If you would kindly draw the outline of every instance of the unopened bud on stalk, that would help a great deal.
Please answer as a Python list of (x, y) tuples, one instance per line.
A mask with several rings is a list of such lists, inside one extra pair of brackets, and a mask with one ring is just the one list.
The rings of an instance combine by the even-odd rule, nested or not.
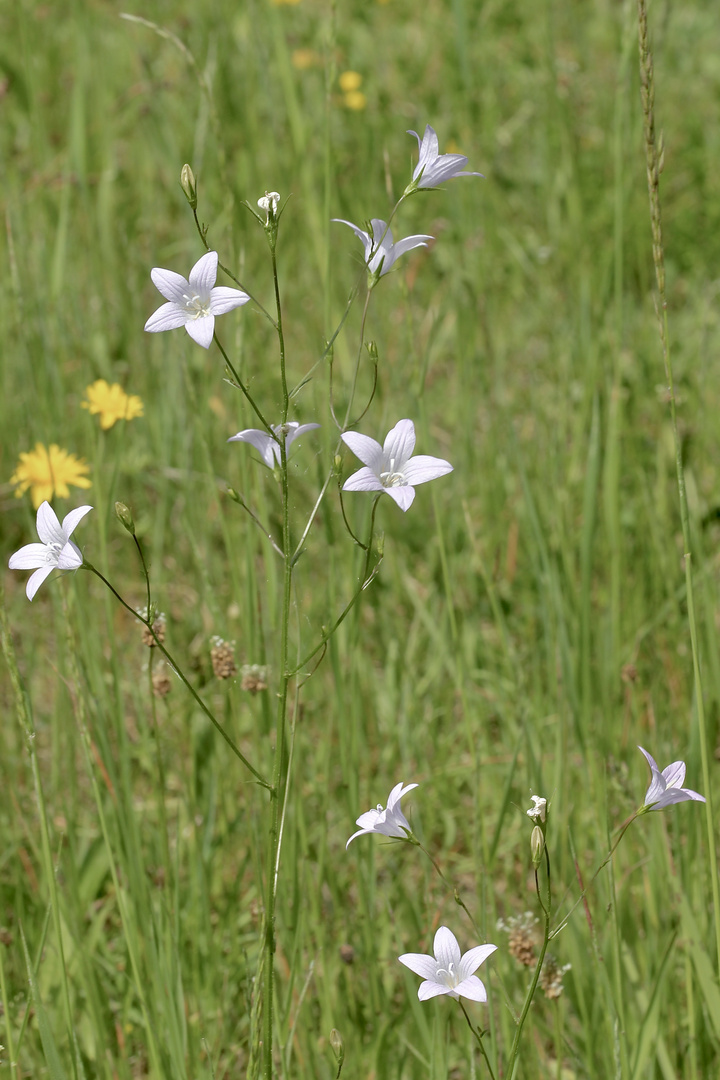
[(133, 517), (131, 511), (124, 503), (117, 501), (115, 504), (115, 509), (116, 515), (126, 530), (133, 536), (135, 536), (135, 526)]
[(540, 826), (536, 825), (532, 830), (531, 839), (531, 854), (533, 867), (537, 869), (540, 864), (545, 846), (545, 838), (542, 830)]
[(343, 1063), (345, 1054), (345, 1050), (343, 1037), (337, 1029), (333, 1028), (330, 1034), (330, 1043), (336, 1058), (339, 1067), (341, 1067)]
[(182, 166), (180, 181), (182, 189), (191, 208), (196, 211), (198, 202), (196, 181), (190, 165), (186, 163)]
[(279, 192), (270, 192), (266, 191), (264, 196), (259, 199), (257, 203), (258, 207), (266, 212), (266, 226), (270, 224), (277, 216), (277, 211), (280, 199)]
[(373, 340), (366, 342), (366, 348), (371, 359), (376, 366), (378, 362), (378, 354), (377, 343)]

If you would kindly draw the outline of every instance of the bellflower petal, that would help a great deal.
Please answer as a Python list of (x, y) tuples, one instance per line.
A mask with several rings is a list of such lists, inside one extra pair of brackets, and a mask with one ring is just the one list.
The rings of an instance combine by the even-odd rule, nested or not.
[[(227, 440), (250, 443), (259, 451), (265, 464), (272, 469), (281, 462), (280, 443), (267, 432), (260, 429), (245, 429)], [(286, 454), (294, 440), (307, 431), (318, 429), (321, 425), (314, 423), (304, 424), (294, 421), (289, 421), (284, 425), (273, 425), (273, 430), (279, 438), (285, 432), (285, 440)]]
[(379, 803), (376, 809), (372, 809), (360, 815), (356, 822), (361, 828), (350, 837), (346, 844), (346, 851), (351, 843), (357, 836), (374, 833), (400, 839), (407, 839), (412, 830), (400, 807), (400, 801), (407, 792), (419, 786), (415, 783), (404, 786), (401, 781), (391, 791), (388, 797), (386, 809)]
[(418, 141), (419, 159), (411, 182), (406, 189), (405, 194), (410, 194), (417, 189), (429, 189), (458, 176), (483, 176), (479, 173), (464, 171), (469, 159), (463, 154), (450, 154), (440, 155), (438, 137), (433, 128), (428, 123), (422, 138), (414, 131), (409, 130), (408, 134), (414, 135)]
[(227, 287), (214, 287), (217, 274), (218, 253), (210, 250), (191, 269), (188, 280), (173, 271), (155, 267), (151, 272), (152, 281), (160, 293), (168, 302), (160, 307), (146, 322), (144, 329), (148, 332), (159, 332), (184, 326), (190, 337), (204, 348), (209, 348), (213, 338), (215, 317), (247, 303), (250, 298), (244, 291)]
[(198, 260), (189, 273), (188, 280), (191, 289), (201, 295), (209, 295), (217, 278), (218, 255), (217, 251), (209, 251)]
[(355, 432), (344, 432), (341, 438), (366, 467), (351, 475), (344, 483), (343, 490), (378, 490), (390, 495), (404, 512), (409, 508), (415, 497), (414, 487), (452, 471), (453, 467), (446, 460), (423, 455), (412, 457), (416, 439), (414, 425), (410, 419), (403, 419), (386, 436), (383, 447), (373, 439)]
[(36, 569), (26, 584), (27, 599), (32, 600), (39, 587), (54, 569), (76, 569), (83, 564), (83, 556), (79, 549), (69, 537), (82, 519), (92, 508), (88, 505), (77, 508), (66, 515), (61, 524), (48, 502), (44, 501), (37, 510), (36, 526), (41, 542), (26, 545), (11, 556), (8, 564), (10, 569)]
[(392, 232), (384, 220), (373, 218), (369, 224), (370, 232), (366, 232), (347, 220), (341, 219), (331, 219), (335, 222), (344, 224), (351, 228), (363, 245), (365, 262), (374, 285), (376, 280), (388, 273), (398, 258), (407, 252), (421, 246), (425, 247), (435, 238), (424, 234), (407, 237), (394, 244)]
[(486, 990), (481, 980), (474, 975), (475, 970), (498, 948), (490, 944), (475, 947), (462, 955), (455, 935), (446, 927), (442, 926), (437, 931), (434, 941), (434, 956), (412, 953), (403, 955), (398, 958), (401, 963), (425, 980), (418, 989), (418, 998), (422, 1001), (442, 994), (456, 998), (463, 997), (482, 1002), (487, 1000)]
[(644, 802), (638, 813), (661, 810), (670, 805), (685, 801), (697, 801), (706, 802), (705, 797), (693, 790), (682, 787), (685, 779), (686, 768), (684, 761), (677, 761), (672, 763), (661, 772), (654, 758), (643, 747), (637, 746), (646, 759), (651, 771), (651, 781), (645, 795)]

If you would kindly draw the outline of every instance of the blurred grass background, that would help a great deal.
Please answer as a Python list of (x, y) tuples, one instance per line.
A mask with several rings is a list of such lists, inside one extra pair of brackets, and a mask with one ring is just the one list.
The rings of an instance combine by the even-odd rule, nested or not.
[[(96, 507), (75, 538), (133, 605), (145, 596), (132, 546), (111, 512), (116, 497), (130, 505), (147, 548), (170, 647), (249, 757), (268, 770), (273, 699), (212, 678), (210, 636), (235, 640), (238, 663), (272, 664), (280, 574), (259, 531), (223, 493), (230, 484), (276, 526), (279, 494), (250, 449), (224, 440), (254, 422), (213, 351), (203, 353), (182, 331), (149, 337), (141, 328), (159, 301), (148, 272), (160, 265), (185, 273), (203, 252), (177, 180), (184, 161), (195, 169), (210, 243), (267, 305), (273, 292), (262, 232), (242, 205), (273, 189), (291, 197), (281, 224), (280, 263), (292, 384), (317, 361), (359, 274), (359, 244), (329, 217), (385, 217), (410, 177), (416, 143), (404, 130), (435, 126), (442, 150), (459, 149), (487, 179), (461, 179), (403, 205), (394, 234), (433, 233), (434, 249), (409, 255), (375, 293), (367, 331), (380, 350), (379, 391), (361, 429), (379, 439), (401, 415), (416, 420), (419, 452), (450, 458), (454, 474), (420, 491), (407, 516), (382, 500), (385, 558), (380, 574), (300, 695), (278, 914), (279, 1032), (283, 1076), (334, 1077), (330, 1029), (346, 1039), (345, 1079), (473, 1076), (471, 1035), (450, 1002), (417, 1003), (417, 981), (395, 962), (400, 952), (428, 950), (437, 924), (450, 924), (465, 949), (476, 943), (468, 922), (418, 852), (365, 838), (343, 851), (355, 819), (401, 779), (422, 785), (404, 801), (412, 822), (499, 951), (483, 970), (493, 1007), (473, 1007), (493, 1056), (509, 1043), (528, 979), (495, 923), (534, 908), (525, 812), (531, 790), (552, 799), (550, 842), (557, 899), (579, 895), (574, 858), (586, 882), (648, 784), (639, 742), (661, 763), (686, 759), (689, 787), (701, 787), (673, 449), (655, 313), (633, 4), (573, 0), (338, 4), (152, 0), (132, 12), (165, 28), (177, 41), (121, 17), (122, 4), (85, 0), (59, 5), (28, 1), (0, 11), (0, 86), (3, 234), (0, 496), (5, 557), (35, 536), (30, 495), (15, 499), (9, 480), (21, 451), (54, 442), (90, 462), (92, 490), (54, 505), (60, 514), (86, 500)], [(16, 718), (18, 697), (3, 669), (0, 769), (6, 796), (0, 805), (4, 1073), (12, 1041), (20, 1075), (74, 1076), (72, 1044), (88, 1078), (244, 1075), (262, 899), (258, 883), (265, 841), (264, 796), (241, 773), (178, 682), (162, 702), (152, 698), (140, 631), (87, 574), (47, 584), (30, 608), (21, 575), (5, 574), (7, 617), (37, 734), (29, 742)], [(614, 883), (603, 873), (572, 920), (551, 948), (568, 971), (559, 1000), (536, 999), (519, 1076), (705, 1078), (718, 1074), (720, 1011), (702, 810), (683, 805), (635, 824), (616, 854)], [(720, 199), (720, 29), (713, 3), (653, 4), (650, 13), (666, 162), (662, 182), (671, 335), (692, 521), (707, 711), (715, 749), (720, 695), (717, 597)], [(306, 650), (351, 595), (361, 565), (331, 496), (299, 566), (296, 637)], [(325, 367), (297, 397), (296, 419), (322, 423), (294, 455), (296, 528), (308, 513), (334, 447)], [(217, 331), (270, 415), (278, 402), (275, 346), (264, 319), (249, 306), (220, 321)], [(143, 398), (145, 417), (104, 432), (80, 405), (86, 385), (102, 377)], [(335, 352), (341, 399), (356, 346), (359, 314), (353, 309)], [(365, 106), (349, 108), (338, 76), (358, 72)], [(44, 790), (48, 839), (43, 845), (37, 784)], [(362, 496), (347, 496), (356, 524), (367, 508)]]

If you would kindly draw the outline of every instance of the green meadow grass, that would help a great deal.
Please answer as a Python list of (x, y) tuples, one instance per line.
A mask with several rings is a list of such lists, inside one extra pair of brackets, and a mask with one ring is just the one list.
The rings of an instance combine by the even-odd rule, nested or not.
[[(400, 953), (429, 951), (436, 926), (450, 925), (464, 950), (479, 942), (469, 920), (418, 850), (366, 836), (344, 851), (356, 819), (401, 780), (421, 785), (403, 801), (414, 829), (498, 951), (481, 970), (490, 1005), (467, 1004), (500, 1078), (531, 974), (514, 960), (497, 922), (538, 909), (530, 860), (529, 793), (547, 796), (556, 923), (574, 904), (648, 786), (640, 743), (663, 765), (684, 758), (688, 786), (704, 792), (672, 432), (656, 313), (633, 4), (449, 0), (325, 3), (172, 3), (153, 0), (132, 12), (165, 30), (122, 19), (116, 2), (32, 3), (0, 13), (3, 252), (0, 477), (4, 558), (36, 537), (30, 495), (15, 499), (9, 480), (21, 451), (53, 442), (89, 461), (93, 488), (53, 502), (60, 515), (86, 500), (95, 507), (74, 538), (133, 607), (146, 602), (136, 551), (112, 511), (116, 498), (131, 506), (167, 627), (167, 646), (243, 752), (268, 776), (272, 768), (282, 566), (256, 525), (226, 493), (233, 487), (279, 535), (280, 491), (251, 449), (225, 440), (254, 421), (215, 350), (200, 350), (183, 331), (145, 336), (141, 327), (160, 301), (148, 273), (158, 265), (186, 273), (203, 251), (178, 179), (184, 161), (195, 169), (209, 242), (265, 305), (272, 305), (272, 276), (263, 232), (243, 205), (274, 189), (287, 198), (277, 251), (292, 386), (320, 359), (362, 268), (358, 241), (332, 218), (386, 217), (410, 177), (417, 150), (405, 131), (431, 125), (487, 179), (459, 179), (402, 204), (394, 234), (433, 233), (435, 247), (410, 253), (374, 292), (365, 337), (378, 343), (379, 389), (359, 428), (379, 439), (401, 416), (415, 419), (419, 452), (449, 458), (455, 472), (420, 490), (407, 515), (382, 498), (376, 516), (385, 554), (380, 570), (291, 704), (293, 763), (279, 877), (276, 968), (277, 1076), (333, 1079), (332, 1028), (345, 1039), (344, 1080), (487, 1076), (465, 1021), (449, 998), (419, 1003), (416, 978), (396, 962)], [(166, 699), (154, 698), (140, 628), (91, 574), (54, 575), (29, 606), (22, 575), (7, 572), (1, 701), (0, 1074), (70, 1080), (255, 1076), (250, 1053), (267, 860), (268, 803), (176, 678)], [(560, 965), (571, 964), (559, 999), (535, 996), (515, 1078), (708, 1080), (720, 1063), (720, 992), (705, 808), (684, 804), (637, 820), (550, 948)], [(656, 78), (656, 124), (664, 133), (663, 207), (670, 332), (689, 507), (710, 783), (716, 784), (719, 698), (717, 403), (720, 399), (720, 32), (713, 3), (653, 4), (650, 14)], [(301, 658), (345, 606), (361, 579), (364, 557), (346, 533), (332, 484), (297, 570), (290, 647)], [(325, 361), (294, 399), (292, 417), (321, 423), (291, 458), (295, 534), (312, 507), (336, 446)], [(219, 320), (218, 335), (268, 416), (279, 411), (277, 348), (268, 322), (250, 305)], [(102, 377), (143, 398), (145, 417), (104, 431), (81, 405), (85, 387)], [(211, 636), (235, 641), (237, 663), (270, 665), (270, 689), (254, 696), (212, 676)], [(335, 393), (343, 413), (360, 328), (356, 303), (334, 347)], [(347, 69), (361, 73), (367, 108), (347, 110), (336, 77)], [(349, 492), (344, 503), (354, 528), (368, 533), (369, 499)], [(372, 386), (368, 365), (361, 369), (360, 399)]]

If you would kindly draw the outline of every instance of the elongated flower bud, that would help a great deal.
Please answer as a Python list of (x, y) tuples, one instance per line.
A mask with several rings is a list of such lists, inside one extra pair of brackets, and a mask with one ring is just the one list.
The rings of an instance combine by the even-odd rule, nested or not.
[(540, 826), (536, 825), (532, 830), (531, 839), (531, 854), (533, 867), (537, 869), (540, 864), (545, 846), (545, 838), (542, 830)]
[(193, 210), (197, 209), (198, 200), (197, 197), (197, 189), (195, 177), (190, 165), (186, 163), (183, 166), (181, 171), (180, 184), (190, 206)]
[(119, 501), (115, 502), (115, 513), (119, 520), (127, 531), (133, 536), (135, 536), (135, 526), (133, 516), (127, 505)]

